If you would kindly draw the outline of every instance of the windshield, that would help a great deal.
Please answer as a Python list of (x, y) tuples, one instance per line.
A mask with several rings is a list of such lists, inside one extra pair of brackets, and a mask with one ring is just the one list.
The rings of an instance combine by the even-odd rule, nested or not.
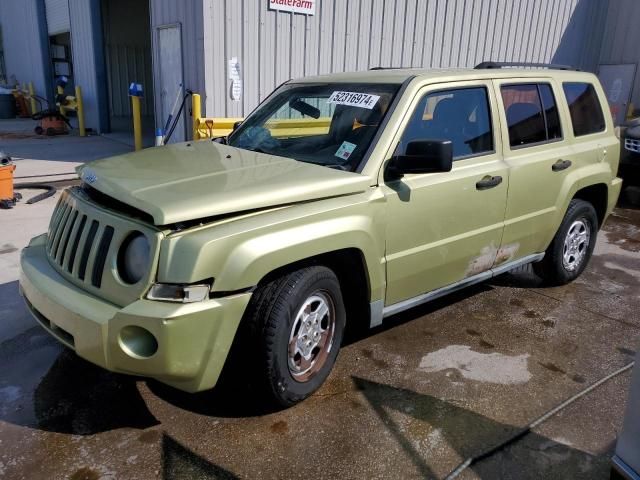
[(400, 86), (395, 84), (356, 84), (337, 83), (333, 84), (286, 84), (273, 94), (230, 135), (227, 141), (229, 145), (239, 148), (286, 157), (293, 159), (346, 170), (354, 171), (364, 156), (394, 97)]

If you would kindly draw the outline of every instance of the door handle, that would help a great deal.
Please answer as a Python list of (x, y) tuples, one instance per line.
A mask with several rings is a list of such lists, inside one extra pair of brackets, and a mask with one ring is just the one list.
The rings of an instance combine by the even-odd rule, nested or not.
[(481, 180), (476, 183), (476, 190), (484, 190), (496, 187), (502, 182), (502, 176), (486, 176)]
[(570, 160), (558, 160), (557, 162), (552, 165), (552, 171), (556, 172), (564, 170), (568, 168), (573, 164)]

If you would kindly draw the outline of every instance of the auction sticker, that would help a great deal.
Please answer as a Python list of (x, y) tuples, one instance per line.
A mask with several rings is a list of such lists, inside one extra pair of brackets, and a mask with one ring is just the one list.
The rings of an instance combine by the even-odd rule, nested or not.
[(358, 145), (345, 141), (344, 141), (334, 155), (342, 159), (347, 160), (357, 146)]
[(380, 96), (363, 93), (342, 91), (334, 91), (329, 98), (327, 102), (331, 104), (335, 104), (353, 106), (369, 109), (372, 109), (380, 98)]

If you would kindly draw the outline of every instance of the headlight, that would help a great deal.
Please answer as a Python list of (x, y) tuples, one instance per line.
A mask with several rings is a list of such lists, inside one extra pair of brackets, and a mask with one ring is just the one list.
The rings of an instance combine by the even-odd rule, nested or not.
[(146, 274), (150, 264), (150, 245), (145, 235), (139, 232), (134, 232), (124, 241), (118, 256), (118, 272), (122, 280), (130, 284), (134, 284), (140, 281)]
[(194, 284), (190, 285), (170, 284), (159, 284), (153, 284), (146, 297), (151, 300), (156, 300), (183, 303), (192, 303), (202, 301), (208, 298), (211, 288), (211, 284)]

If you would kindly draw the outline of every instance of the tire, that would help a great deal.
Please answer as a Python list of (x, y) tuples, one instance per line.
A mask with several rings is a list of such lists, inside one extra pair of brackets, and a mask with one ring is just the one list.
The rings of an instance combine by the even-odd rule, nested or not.
[[(253, 390), (277, 407), (289, 407), (308, 397), (320, 387), (329, 375), (335, 363), (343, 336), (346, 314), (338, 279), (331, 269), (320, 266), (311, 266), (276, 278), (258, 287), (245, 313), (239, 346), (241, 364)], [(304, 306), (310, 311), (305, 315)], [(232, 375), (239, 376), (237, 369)]]
[(533, 264), (535, 273), (540, 277), (546, 285), (555, 286), (567, 284), (577, 278), (585, 269), (592, 255), (595, 246), (598, 229), (598, 221), (597, 214), (591, 203), (578, 199), (572, 199), (563, 220), (551, 243), (547, 249), (542, 261)]
[(34, 128), (34, 132), (38, 135), (42, 135), (44, 134), (44, 130), (43, 127), (39, 126), (37, 126)]

